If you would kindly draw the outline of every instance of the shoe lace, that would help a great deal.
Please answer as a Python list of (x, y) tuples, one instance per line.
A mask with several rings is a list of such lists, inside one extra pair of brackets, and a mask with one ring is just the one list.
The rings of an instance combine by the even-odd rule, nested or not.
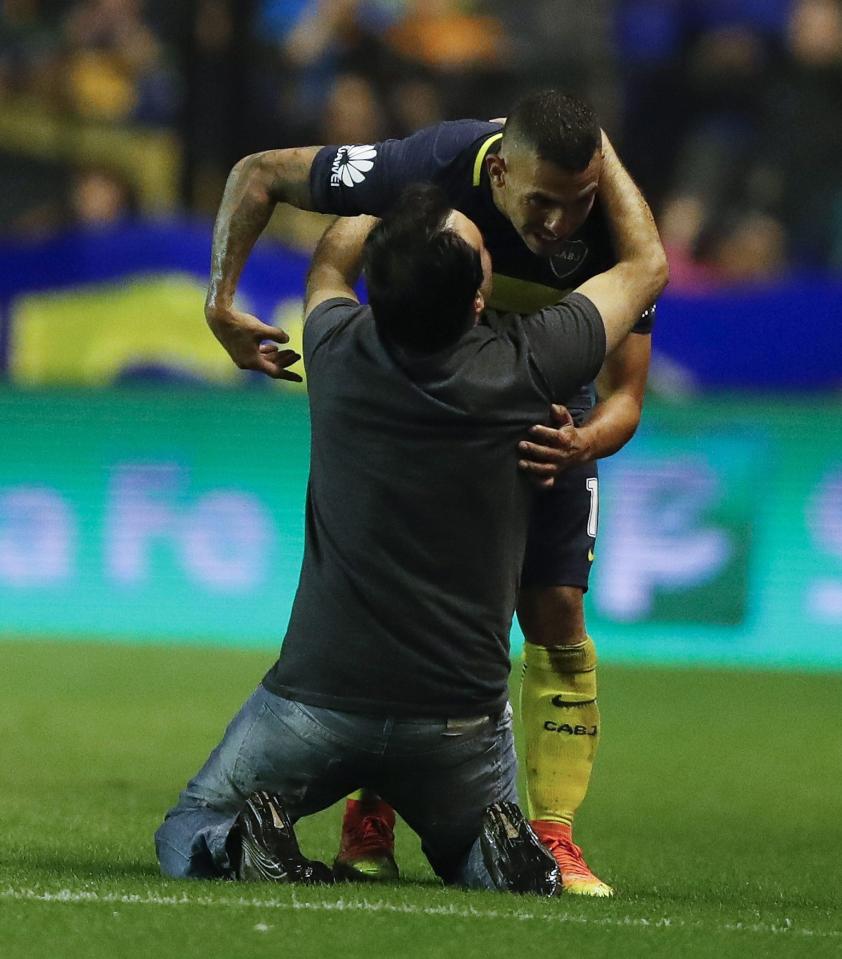
[(584, 859), (581, 848), (571, 840), (561, 837), (548, 837), (541, 840), (556, 860), (562, 873), (566, 875), (579, 875), (591, 877), (593, 874)]
[(365, 815), (355, 822), (351, 828), (347, 830), (343, 839), (343, 847), (347, 852), (351, 852), (354, 857), (361, 858), (367, 855), (378, 855), (391, 854), (394, 841), (393, 832), (388, 822), (379, 815)]

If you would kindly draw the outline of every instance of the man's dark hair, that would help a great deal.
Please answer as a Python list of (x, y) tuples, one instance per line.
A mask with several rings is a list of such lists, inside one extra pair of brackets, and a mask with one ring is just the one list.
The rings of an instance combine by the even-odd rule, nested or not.
[(595, 151), (601, 147), (601, 130), (593, 110), (586, 102), (575, 96), (551, 89), (530, 94), (518, 101), (509, 113), (504, 130), (504, 145), (515, 144), (533, 149), (541, 159), (551, 162), (567, 172), (579, 172), (587, 167)]
[(369, 235), (365, 245), (364, 264), (369, 300), (378, 330), (388, 340), (417, 352), (431, 353), (453, 344), (471, 325), (471, 305), (484, 277), (479, 252), (445, 225), (452, 208), (443, 190), (431, 184), (416, 184), (407, 188)]

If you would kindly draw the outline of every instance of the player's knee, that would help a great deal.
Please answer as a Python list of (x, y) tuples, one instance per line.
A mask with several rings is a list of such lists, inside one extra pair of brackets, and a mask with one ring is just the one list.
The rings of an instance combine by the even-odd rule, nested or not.
[(583, 591), (577, 587), (556, 587), (534, 588), (521, 590), (517, 611), (519, 623), (527, 641), (536, 645), (547, 646), (570, 645), (584, 642), (587, 636), (584, 618)]

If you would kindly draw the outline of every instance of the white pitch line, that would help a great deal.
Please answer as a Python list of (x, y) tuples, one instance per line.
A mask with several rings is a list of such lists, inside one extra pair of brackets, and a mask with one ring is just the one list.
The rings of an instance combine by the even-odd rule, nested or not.
[(0, 899), (4, 900), (67, 904), (91, 904), (161, 906), (182, 906), (245, 907), (268, 910), (326, 912), (374, 912), (465, 919), (553, 922), (589, 926), (658, 929), (712, 929), (721, 931), (760, 934), (783, 934), (791, 936), (833, 939), (842, 938), (842, 931), (809, 929), (798, 925), (786, 917), (780, 924), (731, 922), (706, 923), (702, 920), (689, 921), (665, 917), (651, 918), (627, 916), (572, 916), (561, 913), (543, 914), (520, 909), (512, 910), (483, 909), (453, 905), (441, 906), (422, 906), (375, 901), (338, 899), (326, 902), (311, 902), (293, 897), (290, 903), (271, 899), (221, 898), (204, 895), (178, 895), (99, 893), (93, 891), (64, 889), (53, 892), (8, 887), (0, 890)]

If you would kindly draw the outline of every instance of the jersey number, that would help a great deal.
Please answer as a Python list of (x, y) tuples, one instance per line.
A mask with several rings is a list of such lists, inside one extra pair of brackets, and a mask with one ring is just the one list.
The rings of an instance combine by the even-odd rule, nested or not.
[(595, 538), (597, 534), (598, 512), (599, 501), (598, 488), (598, 478), (593, 477), (586, 480), (586, 487), (590, 495), (590, 506), (587, 527), (587, 533), (590, 537)]

